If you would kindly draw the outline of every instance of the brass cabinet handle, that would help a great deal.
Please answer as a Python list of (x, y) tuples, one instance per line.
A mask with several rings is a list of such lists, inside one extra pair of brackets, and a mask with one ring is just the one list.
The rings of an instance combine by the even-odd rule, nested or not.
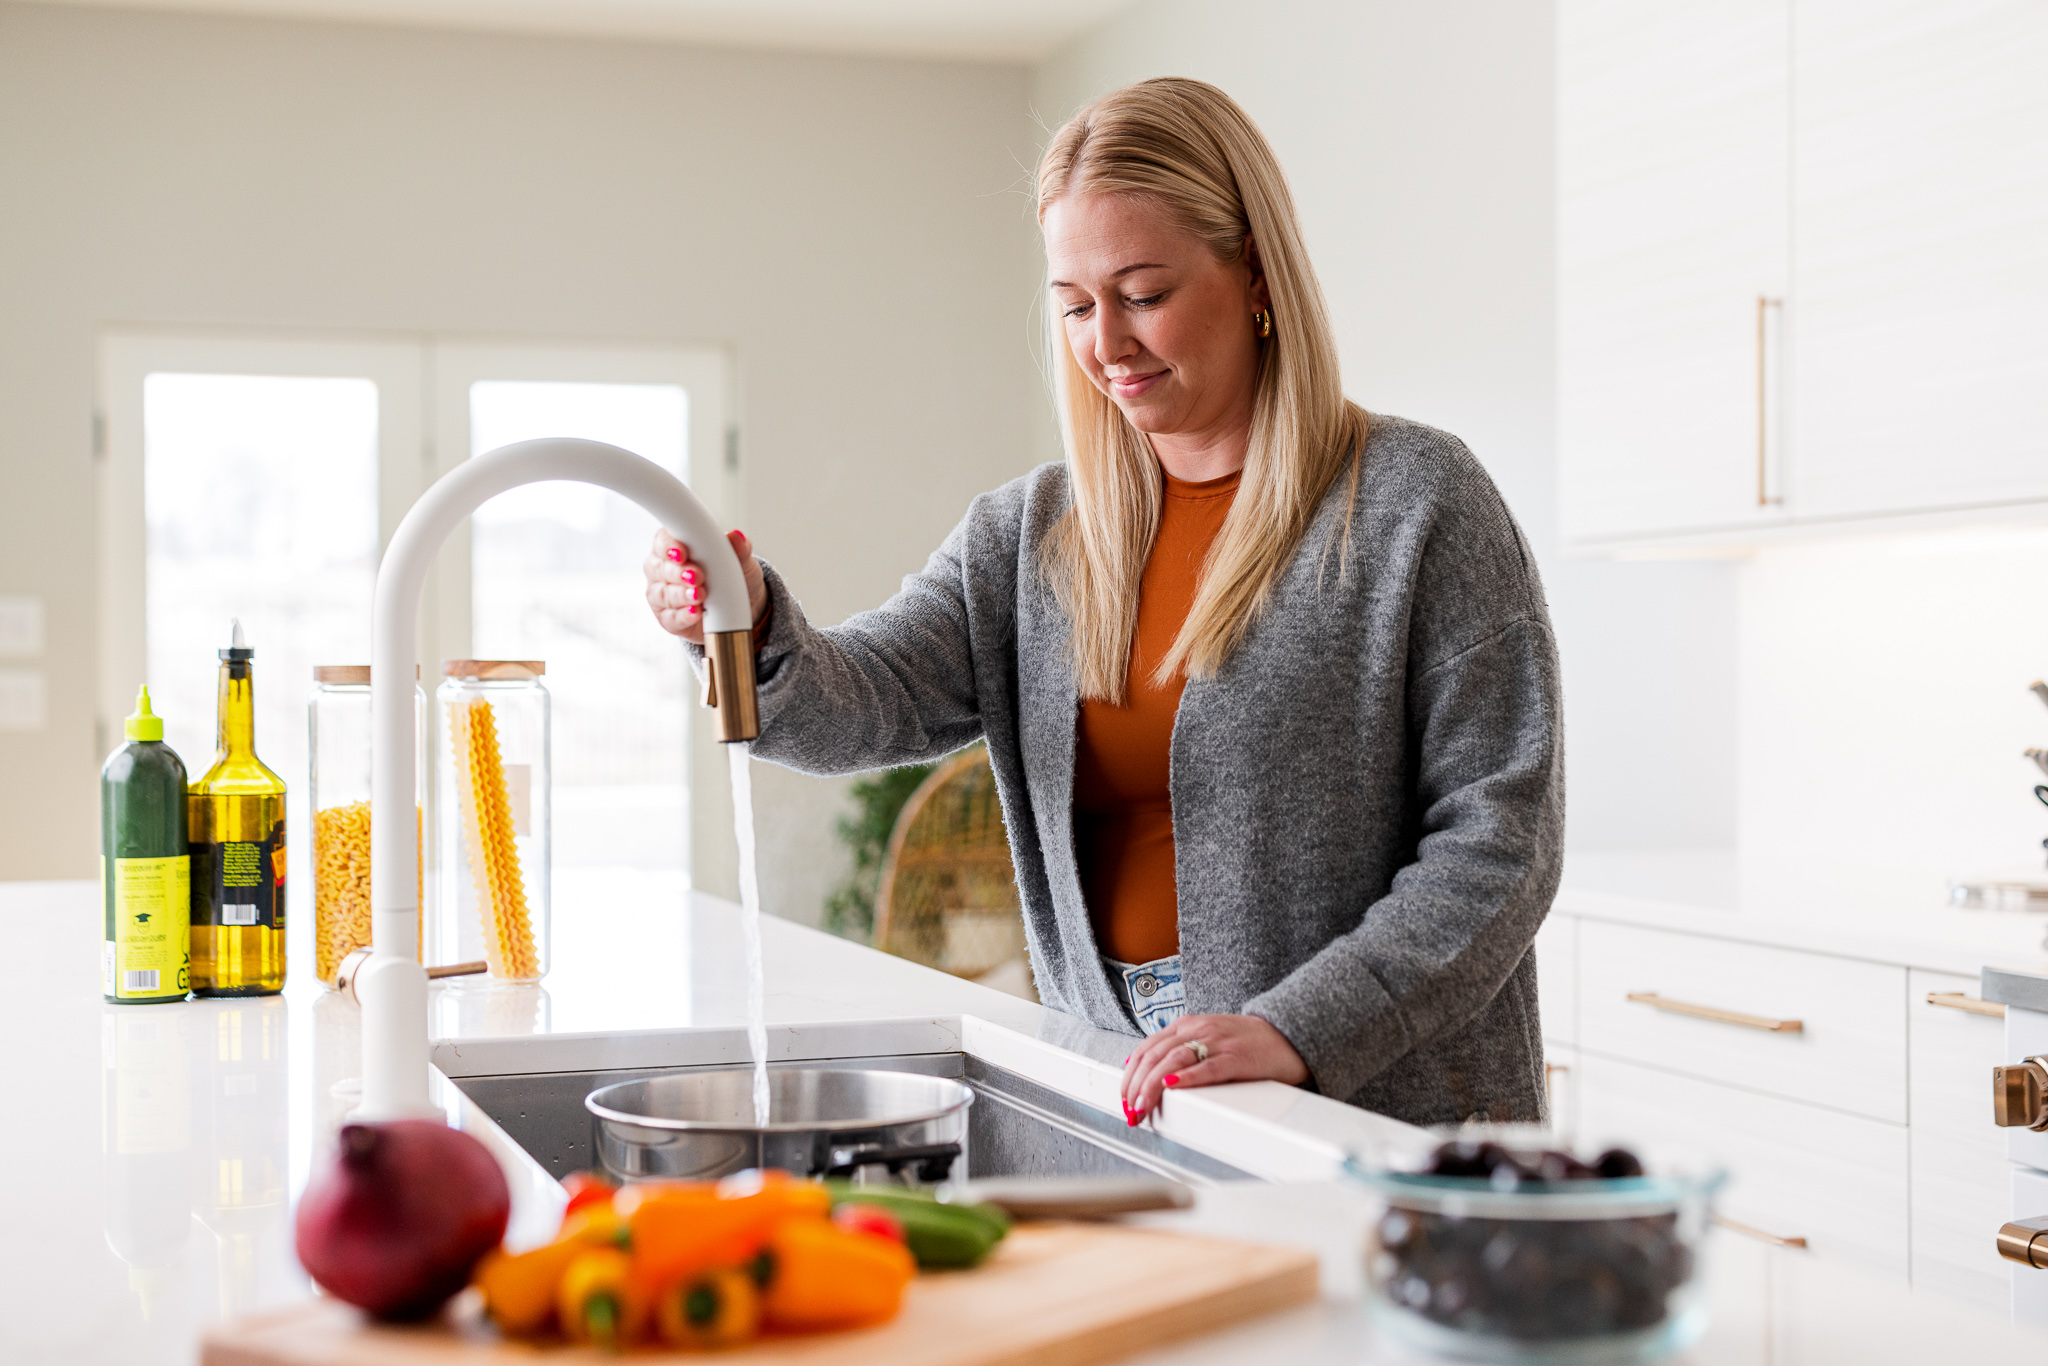
[(1929, 992), (1925, 999), (1929, 1005), (1949, 1008), (1985, 1017), (2004, 1018), (2007, 1008), (2001, 1003), (1985, 1001), (1962, 992)]
[(1781, 1236), (1734, 1221), (1716, 1214), (1712, 1221), (1721, 1228), (1775, 1247), (1806, 1249), (1809, 1243), (1804, 1236)]
[(1803, 1031), (1803, 1021), (1796, 1019), (1776, 1019), (1673, 1000), (1652, 992), (1632, 992), (1627, 994), (1628, 1001), (1649, 1005), (1661, 1011), (1764, 1031), (1780, 1033), (1798, 1033)]
[(2008, 1223), (2000, 1228), (1997, 1237), (1997, 1248), (1999, 1255), (2007, 1260), (2036, 1269), (2048, 1267), (2048, 1247), (2043, 1244), (2044, 1233), (2048, 1233), (2048, 1218), (2037, 1217)]
[(1769, 491), (1768, 468), (1769, 433), (1772, 415), (1769, 400), (1769, 374), (1772, 357), (1767, 341), (1768, 332), (1767, 321), (1771, 309), (1782, 309), (1784, 300), (1760, 295), (1756, 299), (1756, 320), (1757, 476), (1757, 506), (1761, 508), (1783, 503), (1783, 496), (1773, 497)]

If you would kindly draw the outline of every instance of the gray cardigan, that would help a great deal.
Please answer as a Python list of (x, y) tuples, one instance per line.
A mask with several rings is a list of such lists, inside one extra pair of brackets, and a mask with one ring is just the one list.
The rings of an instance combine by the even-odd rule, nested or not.
[[(1170, 763), (1180, 935), (1188, 1010), (1261, 1015), (1291, 1040), (1322, 1093), (1417, 1124), (1540, 1118), (1546, 1109), (1532, 941), (1558, 885), (1563, 829), (1562, 715), (1554, 642), (1533, 556), (1487, 474), (1455, 437), (1399, 418), (1373, 417), (1355, 503), (1347, 474), (1335, 480), (1261, 617), (1214, 678), (1188, 681), (1174, 726)], [(1071, 815), (1078, 695), (1067, 657), (1068, 620), (1043, 577), (1036, 547), (1069, 502), (1065, 466), (1051, 463), (975, 500), (959, 526), (887, 604), (826, 630), (811, 626), (780, 576), (767, 572), (774, 616), (759, 656), (763, 758), (810, 773), (837, 773), (928, 760), (985, 737), (1005, 814), (1036, 982), (1044, 1003), (1103, 1027), (1137, 1032), (1098, 955), (1078, 876)]]

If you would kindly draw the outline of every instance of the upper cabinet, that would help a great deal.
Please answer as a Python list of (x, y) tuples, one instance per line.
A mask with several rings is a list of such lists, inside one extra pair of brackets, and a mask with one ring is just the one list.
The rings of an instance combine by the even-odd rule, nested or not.
[(2048, 5), (2039, 0), (1561, 0), (1559, 40), (1560, 446), (1564, 535), (1583, 547), (1742, 538), (1772, 528), (2048, 500)]
[(1794, 115), (1791, 494), (1799, 517), (1840, 517), (2048, 498), (2048, 4), (2038, 0), (1799, 0), (1794, 7)]
[(1746, 525), (1774, 515), (1766, 356), (1778, 343), (1775, 301), (1786, 293), (1789, 269), (1789, 23), (1786, 0), (1563, 0), (1559, 36), (1559, 169), (1560, 446), (1565, 536), (1592, 541)]

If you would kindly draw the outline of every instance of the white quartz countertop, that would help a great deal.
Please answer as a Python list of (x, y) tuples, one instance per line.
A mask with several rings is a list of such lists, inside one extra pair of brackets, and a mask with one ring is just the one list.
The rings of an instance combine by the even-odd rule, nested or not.
[(1940, 886), (1851, 874), (1829, 877), (1809, 869), (1744, 867), (1731, 852), (1569, 855), (1552, 914), (1602, 920), (1899, 966), (1975, 976), (1989, 963), (2025, 967), (2048, 973), (2048, 913), (1957, 909), (1944, 903)]
[[(0, 1139), (15, 1186), (0, 1247), (0, 1360), (11, 1366), (130, 1366), (191, 1362), (207, 1324), (313, 1293), (292, 1254), (291, 1207), (347, 1105), (331, 1088), (357, 1071), (358, 1010), (296, 966), (283, 996), (145, 1006), (109, 1006), (99, 999), (96, 883), (0, 884), (0, 915), (10, 927), (19, 967), (0, 1006), (9, 1120)], [(1292, 1185), (1240, 1184), (1203, 1191), (1196, 1211), (1167, 1218), (1189, 1228), (1310, 1246), (1325, 1254), (1325, 1295), (1317, 1305), (1135, 1359), (1195, 1366), (1280, 1357), (1302, 1363), (1405, 1359), (1371, 1343), (1360, 1303), (1359, 1250), (1370, 1202), (1331, 1178), (1344, 1148), (1400, 1126), (1296, 1089), (1260, 1082), (1170, 1098), (1159, 1119), (1160, 1132), (1229, 1159), (1262, 1161)], [(726, 1036), (745, 1019), (737, 908), (646, 874), (557, 875), (553, 972), (530, 993), (435, 992), (435, 1035), (457, 1039), (691, 1028)], [(1012, 997), (773, 918), (764, 923), (769, 1019), (793, 1038), (809, 1023), (971, 1018), (979, 1037), (1037, 1080), (1110, 1109), (1127, 1041)]]
[[(138, 1007), (107, 1006), (99, 999), (96, 884), (0, 884), (0, 915), (9, 927), (18, 965), (0, 1005), (9, 1119), (0, 1138), (14, 1183), (0, 1253), (0, 1361), (12, 1366), (143, 1366), (194, 1361), (199, 1334), (210, 1323), (313, 1293), (292, 1254), (291, 1207), (345, 1107), (332, 1084), (356, 1073), (358, 1011), (299, 971), (282, 997)], [(1312, 1248), (1322, 1260), (1322, 1296), (1312, 1305), (1129, 1358), (1147, 1366), (1207, 1366), (1280, 1360), (1308, 1366), (1417, 1360), (1372, 1334), (1362, 1303), (1362, 1250), (1373, 1202), (1331, 1175), (1341, 1152), (1401, 1129), (1382, 1118), (1274, 1083), (1176, 1093), (1159, 1114), (1160, 1133), (1276, 1179), (1203, 1188), (1188, 1214), (1148, 1217), (1174, 1227)], [(744, 1016), (736, 908), (645, 874), (557, 875), (554, 968), (544, 987), (522, 994), (436, 992), (434, 1033), (488, 1051), (486, 1040), (549, 1033), (567, 1048), (621, 1031), (685, 1029), (728, 1038)], [(1126, 1041), (1040, 1007), (772, 918), (765, 924), (768, 1012), (778, 1037), (800, 1039), (806, 1027), (864, 1021), (862, 1028), (959, 1027), (1000, 1064), (1109, 1112)], [(1898, 1313), (1894, 1286), (1848, 1276), (1830, 1302)], [(1711, 1336), (1687, 1361), (1728, 1361)], [(1978, 1317), (1965, 1327), (2002, 1343), (2006, 1329)]]

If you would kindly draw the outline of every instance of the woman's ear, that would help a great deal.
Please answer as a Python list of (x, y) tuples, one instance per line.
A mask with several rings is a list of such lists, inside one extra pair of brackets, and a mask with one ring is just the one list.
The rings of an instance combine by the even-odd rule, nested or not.
[(1251, 273), (1249, 281), (1251, 300), (1254, 311), (1270, 309), (1271, 299), (1255, 239), (1251, 234), (1247, 233), (1244, 242), (1242, 257)]

